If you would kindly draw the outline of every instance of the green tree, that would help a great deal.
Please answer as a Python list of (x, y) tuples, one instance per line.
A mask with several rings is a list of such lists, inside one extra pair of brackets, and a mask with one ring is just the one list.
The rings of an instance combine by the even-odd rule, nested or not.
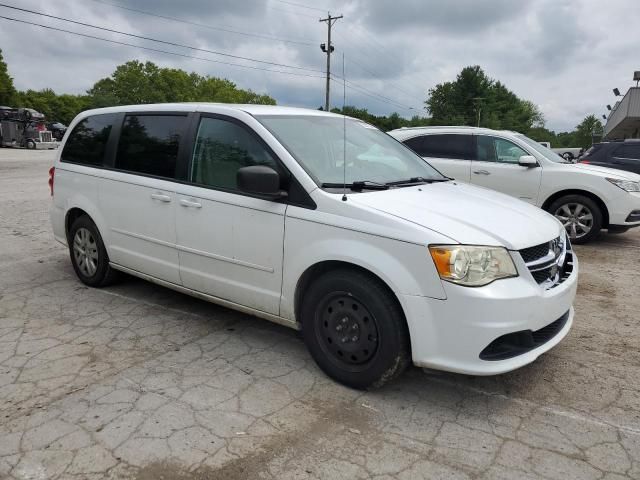
[(2, 50), (0, 48), (0, 105), (12, 106), (16, 99), (16, 90), (14, 86), (12, 77), (9, 74), (7, 65), (4, 61), (2, 54)]
[(210, 102), (276, 104), (275, 100), (269, 96), (256, 93), (250, 90), (239, 89), (236, 84), (226, 79), (200, 75), (194, 72), (190, 73), (180, 69), (162, 68), (151, 62), (130, 61), (122, 65), (118, 66), (111, 76), (98, 81), (88, 92), (96, 106), (176, 102)]
[(593, 135), (601, 135), (603, 131), (603, 126), (599, 119), (593, 114), (587, 115), (580, 124), (576, 126), (575, 132), (573, 136), (574, 147), (581, 147), (586, 149), (592, 145)]
[(521, 99), (511, 91), (502, 83), (489, 78), (479, 66), (464, 67), (457, 76), (455, 81), (442, 83), (429, 90), (428, 97), (425, 102), (427, 109), (432, 116), (431, 123), (441, 125), (478, 125), (490, 128), (515, 130), (526, 133), (532, 128), (544, 126), (544, 118), (536, 105), (529, 101)]

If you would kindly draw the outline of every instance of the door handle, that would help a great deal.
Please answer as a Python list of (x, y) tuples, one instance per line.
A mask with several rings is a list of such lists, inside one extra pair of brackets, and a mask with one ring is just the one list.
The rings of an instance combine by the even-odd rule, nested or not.
[(475, 174), (482, 175), (490, 175), (490, 172), (486, 170), (477, 170), (472, 172)]
[(197, 208), (201, 208), (202, 207), (201, 203), (200, 203), (196, 201), (184, 199), (180, 199), (179, 204), (185, 207)]
[(167, 203), (171, 201), (171, 197), (168, 195), (160, 193), (154, 193), (150, 195), (152, 199)]

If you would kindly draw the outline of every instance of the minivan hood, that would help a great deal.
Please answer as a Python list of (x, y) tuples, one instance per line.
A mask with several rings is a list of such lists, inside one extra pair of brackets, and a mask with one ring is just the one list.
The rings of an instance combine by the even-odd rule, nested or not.
[(450, 181), (388, 190), (362, 193), (350, 196), (349, 200), (357, 203), (405, 220), (437, 232), (463, 244), (501, 246), (516, 250), (541, 244), (559, 236), (563, 227), (553, 216), (534, 206), (510, 196), (480, 187)]

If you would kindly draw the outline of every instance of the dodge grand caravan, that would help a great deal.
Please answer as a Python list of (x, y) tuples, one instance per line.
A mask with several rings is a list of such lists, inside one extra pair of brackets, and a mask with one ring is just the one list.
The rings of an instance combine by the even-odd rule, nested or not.
[(319, 111), (255, 105), (165, 104), (107, 108), (80, 113), (69, 127), (49, 178), (53, 199), (51, 219), (56, 239), (68, 246), (73, 267), (80, 280), (93, 288), (108, 285), (119, 271), (195, 296), (300, 330), (312, 356), (324, 373), (356, 389), (378, 386), (401, 373), (408, 364), (476, 375), (498, 374), (526, 365), (564, 339), (572, 324), (578, 265), (562, 223), (534, 206), (445, 177), (404, 145), (362, 121)]
[(551, 213), (562, 222), (574, 243), (585, 243), (593, 239), (604, 227), (611, 233), (622, 233), (630, 228), (640, 226), (640, 175), (594, 165), (573, 164), (539, 143), (519, 133), (471, 127), (419, 127), (394, 130), (390, 134), (410, 147), (440, 171), (460, 181), (497, 190), (538, 206)]

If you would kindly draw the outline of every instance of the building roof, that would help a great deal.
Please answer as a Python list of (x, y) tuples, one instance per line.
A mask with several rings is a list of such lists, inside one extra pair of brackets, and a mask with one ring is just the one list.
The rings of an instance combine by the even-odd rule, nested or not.
[(604, 128), (604, 138), (609, 139), (613, 139), (636, 138), (640, 137), (640, 87), (631, 87), (620, 101), (616, 103), (608, 118)]

